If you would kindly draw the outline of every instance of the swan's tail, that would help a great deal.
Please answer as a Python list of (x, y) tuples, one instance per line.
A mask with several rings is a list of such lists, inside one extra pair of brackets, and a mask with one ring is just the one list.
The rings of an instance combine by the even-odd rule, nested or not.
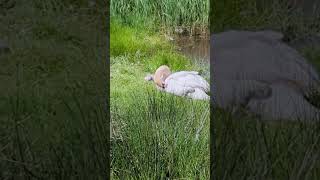
[(210, 100), (210, 96), (203, 91), (203, 90), (196, 88), (194, 92), (189, 94), (189, 97), (193, 98), (191, 99), (206, 100)]

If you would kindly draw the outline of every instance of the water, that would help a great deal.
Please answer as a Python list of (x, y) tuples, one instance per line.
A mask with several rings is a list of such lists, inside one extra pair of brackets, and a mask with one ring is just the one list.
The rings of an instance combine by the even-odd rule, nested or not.
[(201, 70), (199, 72), (206, 80), (210, 79), (210, 58), (209, 54), (210, 50), (209, 37), (207, 36), (192, 36), (184, 35), (186, 36), (180, 35), (175, 35), (172, 41), (177, 48), (177, 51), (181, 52), (183, 54), (188, 57), (195, 63), (199, 66)]
[(205, 63), (209, 63), (209, 50), (210, 45), (209, 44), (209, 37), (203, 36), (187, 36), (177, 35), (175, 36), (174, 36), (172, 41), (177, 47), (177, 51), (178, 51), (195, 61)]

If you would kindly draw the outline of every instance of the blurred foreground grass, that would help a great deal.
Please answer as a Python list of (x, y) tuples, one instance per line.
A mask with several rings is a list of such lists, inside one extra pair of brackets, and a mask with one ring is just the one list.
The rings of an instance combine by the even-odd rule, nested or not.
[(107, 21), (106, 17), (107, 1), (97, 3), (92, 6), (88, 6), (87, 1), (74, 1), (70, 0), (61, 2), (51, 0), (47, 1), (36, 1), (17, 1), (13, 8), (4, 10), (0, 17), (0, 38), (8, 42), (12, 53), (0, 54), (0, 94), (0, 179), (68, 179), (72, 178), (81, 179), (106, 179), (108, 171), (108, 142), (109, 130), (106, 112), (107, 79), (106, 56)]

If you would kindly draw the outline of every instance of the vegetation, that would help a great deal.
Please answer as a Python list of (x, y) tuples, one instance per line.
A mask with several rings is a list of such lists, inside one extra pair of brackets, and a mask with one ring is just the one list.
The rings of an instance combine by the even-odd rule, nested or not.
[(244, 116), (236, 118), (229, 113), (224, 112), (221, 110), (214, 110), (215, 150), (215, 172), (214, 177), (219, 178), (233, 179), (241, 177), (247, 179), (292, 179), (296, 178), (301, 179), (318, 179), (320, 167), (319, 154), (319, 124), (310, 124), (299, 122), (292, 122), (282, 121), (274, 122), (257, 120), (256, 118), (248, 116)]
[[(184, 56), (173, 51), (173, 47), (151, 28), (147, 29), (144, 23), (129, 26), (123, 25), (124, 19), (114, 17), (117, 21), (112, 22), (110, 56), (111, 80), (108, 79), (107, 67), (104, 60), (106, 55), (107, 13), (108, 1), (79, 1), (69, 0), (61, 2), (51, 0), (47, 1), (35, 0), (31, 3), (23, 0), (16, 3), (9, 9), (1, 4), (0, 27), (0, 37), (10, 44), (11, 53), (0, 54), (0, 78), (2, 85), (0, 91), (3, 95), (0, 99), (0, 179), (47, 179), (51, 178), (62, 179), (104, 179), (108, 177), (109, 161), (109, 154), (108, 150), (110, 130), (108, 126), (108, 116), (105, 112), (108, 83), (111, 81), (111, 112), (112, 120), (111, 133), (113, 178), (185, 177), (207, 179), (209, 172), (208, 125), (209, 121), (208, 102), (196, 102), (160, 93), (154, 90), (154, 86), (143, 81), (146, 72), (152, 72), (161, 64), (167, 64), (175, 71), (183, 69), (203, 70)], [(197, 23), (203, 20), (199, 18)]]
[[(0, 6), (0, 38), (8, 42), (11, 52), (6, 54), (0, 54), (0, 93), (0, 179), (105, 179), (108, 175), (109, 163), (108, 140), (111, 133), (111, 162), (113, 179), (181, 178), (194, 179), (209, 179), (209, 102), (193, 101), (158, 92), (151, 83), (146, 83), (143, 79), (146, 73), (153, 72), (160, 64), (168, 64), (174, 71), (189, 70), (208, 71), (175, 51), (172, 46), (161, 36), (156, 33), (164, 27), (171, 28), (182, 26), (206, 27), (208, 5), (206, 1), (123, 1), (110, 1), (113, 20), (111, 24), (110, 53), (111, 78), (109, 82), (105, 58), (107, 23), (106, 18), (108, 1), (92, 1), (91, 5), (86, 1), (69, 0), (61, 2), (50, 0), (45, 1), (35, 0), (31, 2), (23, 0), (16, 2), (14, 6)], [(270, 178), (285, 179), (319, 179), (319, 125), (315, 124), (267, 122), (259, 121), (247, 115), (235, 117), (224, 111), (215, 108), (213, 112), (214, 146), (214, 175), (222, 179), (233, 179), (237, 178), (256, 179)], [(315, 20), (305, 21), (290, 11), (285, 11), (282, 5), (259, 9), (254, 1), (226, 0), (211, 3), (210, 25), (212, 32), (219, 32), (230, 28), (257, 29), (268, 27), (293, 32), (310, 34), (319, 30)], [(111, 129), (109, 129), (105, 109), (107, 86), (111, 82)], [(316, 65), (320, 62), (318, 49), (304, 49), (306, 56)]]
[(1, 94), (0, 101), (0, 179), (104, 179), (108, 177), (109, 159), (108, 147), (109, 131), (106, 110), (106, 86), (108, 81), (105, 61), (106, 53), (106, 2), (88, 7), (85, 1), (44, 1), (22, 1), (16, 1), (14, 6), (9, 9), (5, 8), (1, 10), (0, 21), (0, 38), (8, 42), (12, 53), (0, 54), (0, 77), (1, 85), (0, 90)]
[(173, 71), (186, 70), (202, 70), (202, 68), (181, 54), (174, 51), (174, 47), (160, 35), (154, 32), (123, 24), (116, 21), (112, 21), (111, 26), (111, 48), (111, 124), (112, 129), (111, 144), (111, 166), (113, 179), (126, 179), (130, 178), (147, 179), (180, 178), (195, 179), (193, 178), (208, 179), (209, 173), (209, 102), (195, 101), (163, 93), (156, 90), (154, 84), (146, 82), (144, 78), (147, 73), (154, 72), (160, 65), (167, 64)]
[(205, 0), (178, 0), (174, 1), (168, 0), (132, 0), (128, 1), (124, 0), (111, 0), (110, 3), (111, 16), (116, 17), (120, 19), (125, 23), (131, 25), (137, 26), (152, 27), (158, 30), (162, 30), (163, 26), (167, 30), (172, 30), (177, 27), (194, 28), (200, 28), (200, 31), (206, 32), (208, 27), (209, 1)]
[(174, 47), (161, 35), (165, 32), (169, 32), (182, 27), (191, 31), (197, 28), (204, 32), (208, 25), (208, 1), (145, 1), (119, 1), (111, 0), (110, 5), (112, 21), (111, 26), (110, 50), (111, 54), (111, 116), (112, 136), (111, 140), (112, 178), (117, 179), (126, 179), (130, 178), (145, 179), (183, 178), (192, 179), (198, 178), (203, 179), (209, 179), (209, 102), (194, 101), (158, 92), (152, 83), (148, 83), (143, 79), (147, 73), (153, 72), (161, 65), (167, 64), (173, 71), (188, 70), (196, 70), (204, 73), (209, 80), (208, 67), (193, 62), (181, 54), (175, 52)]
[(292, 1), (286, 1), (274, 0), (270, 1), (260, 0), (227, 0), (223, 1), (211, 1), (210, 6), (210, 32), (220, 32), (229, 29), (239, 29), (256, 30), (268, 28), (284, 32), (289, 39), (293, 40), (299, 36), (309, 35), (313, 33), (319, 33), (320, 26), (320, 22), (319, 20), (320, 14), (315, 13), (312, 15), (307, 16), (305, 12), (298, 8), (299, 5), (294, 7)]

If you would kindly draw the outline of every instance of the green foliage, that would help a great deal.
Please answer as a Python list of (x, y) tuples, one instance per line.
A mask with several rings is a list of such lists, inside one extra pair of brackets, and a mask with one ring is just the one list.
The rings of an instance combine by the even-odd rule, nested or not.
[(193, 66), (191, 63), (191, 61), (184, 56), (180, 54), (172, 52), (164, 51), (158, 51), (156, 54), (149, 59), (146, 60), (146, 71), (149, 72), (155, 72), (156, 69), (162, 65), (166, 65), (169, 66), (172, 71), (178, 71), (187, 70), (191, 70)]
[[(113, 20), (111, 21), (110, 47), (111, 57), (127, 56), (126, 60), (132, 63), (142, 63), (144, 66), (144, 72), (153, 72), (160, 66), (165, 64), (169, 66), (173, 71), (186, 70), (190, 70), (193, 66), (190, 60), (183, 55), (178, 53), (173, 50), (174, 46), (167, 41), (162, 37), (147, 31), (139, 29), (139, 30), (135, 27), (130, 27), (122, 24), (117, 21)], [(116, 60), (123, 60), (123, 58), (119, 58)]]
[(162, 179), (166, 177), (194, 179), (195, 178), (208, 179), (209, 169), (209, 150), (208, 146), (209, 140), (209, 104), (206, 102), (195, 102), (171, 95), (157, 92), (149, 89), (145, 85), (139, 87), (139, 91), (133, 91), (124, 98), (118, 98), (112, 101), (111, 111), (112, 115), (112, 151), (111, 155), (112, 159), (112, 173), (115, 179), (125, 179), (135, 177), (139, 177), (143, 179)]
[(320, 71), (320, 48), (318, 47), (319, 48), (313, 47), (315, 48), (309, 48), (302, 50), (302, 52), (305, 56), (314, 66), (318, 71), (319, 73)]
[(161, 36), (157, 36), (146, 30), (138, 27), (132, 27), (126, 26), (116, 20), (112, 19), (110, 30), (110, 56), (116, 56), (134, 54), (139, 53), (143, 55), (149, 54), (160, 49), (170, 49), (169, 43), (165, 41)]
[(307, 18), (297, 9), (290, 8), (289, 2), (285, 1), (275, 0), (271, 1), (257, 0), (248, 0), (250, 1), (242, 0), (226, 0), (224, 1), (213, 1), (210, 4), (211, 7), (210, 12), (210, 32), (219, 32), (224, 31), (228, 29), (243, 29), (247, 30), (272, 29), (284, 32), (288, 38), (294, 39), (297, 36), (307, 35), (319, 31), (319, 26), (318, 15), (313, 15), (315, 16)]
[(110, 0), (110, 10), (112, 16), (120, 17), (125, 23), (131, 24), (139, 24), (147, 21), (147, 23), (153, 22), (157, 25), (163, 25), (172, 27), (179, 26), (203, 26), (207, 27), (208, 23), (209, 1), (197, 0), (179, 0), (175, 1), (167, 0), (132, 0), (128, 1), (120, 0)]
[(220, 109), (215, 109), (214, 114), (215, 159), (215, 178), (220, 179), (234, 179), (239, 177), (265, 179), (289, 179), (293, 178), (306, 179), (318, 179), (320, 164), (317, 158), (320, 150), (319, 141), (319, 123), (292, 122), (286, 121), (262, 121), (253, 116), (239, 115), (234, 116)]
[[(0, 36), (9, 42), (11, 53), (1, 55), (0, 82), (6, 85), (0, 87), (1, 96), (0, 101), (0, 152), (1, 156), (0, 165), (0, 179), (103, 179), (107, 178), (108, 158), (108, 147), (109, 129), (107, 123), (105, 108), (106, 84), (106, 67), (104, 63), (105, 53), (105, 32), (102, 27), (104, 23), (101, 18), (101, 14), (88, 14), (88, 11), (79, 9), (71, 13), (67, 8), (54, 8), (57, 1), (45, 1), (46, 7), (36, 6), (32, 3), (17, 3), (15, 7), (8, 12), (7, 16), (0, 16)], [(50, 8), (58, 13), (46, 12)]]

